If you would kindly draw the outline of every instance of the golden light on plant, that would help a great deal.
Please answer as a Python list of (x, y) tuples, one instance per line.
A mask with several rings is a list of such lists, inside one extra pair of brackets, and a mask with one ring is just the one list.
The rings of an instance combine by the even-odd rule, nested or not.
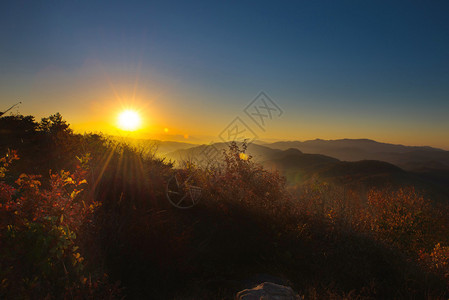
[(238, 154), (240, 155), (239, 156), (241, 160), (248, 160), (249, 156), (248, 158), (248, 155), (242, 152)]
[(121, 130), (128, 131), (134, 131), (139, 129), (141, 125), (141, 119), (139, 115), (136, 111), (128, 109), (121, 112), (118, 117), (118, 126)]

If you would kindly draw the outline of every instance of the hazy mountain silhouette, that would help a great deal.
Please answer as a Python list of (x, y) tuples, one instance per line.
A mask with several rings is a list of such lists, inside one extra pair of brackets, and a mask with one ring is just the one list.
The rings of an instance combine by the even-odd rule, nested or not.
[(408, 146), (383, 143), (367, 139), (353, 139), (325, 140), (318, 139), (301, 142), (299, 141), (289, 141), (277, 142), (264, 145), (272, 148), (284, 150), (291, 148), (296, 148), (305, 153), (321, 154), (331, 156), (343, 160), (349, 161), (372, 160), (378, 160), (388, 162), (407, 170), (444, 169), (449, 169), (449, 152), (441, 149), (424, 146)]
[(363, 191), (376, 187), (389, 187), (412, 186), (416, 187), (428, 196), (435, 200), (449, 200), (449, 171), (443, 170), (409, 171), (387, 162), (374, 160), (364, 160), (352, 162), (342, 161), (331, 157), (318, 154), (305, 154), (299, 151), (295, 153), (292, 149), (288, 149), (280, 153), (276, 154), (277, 158), (265, 161), (263, 165), (268, 168), (274, 168), (278, 170), (286, 177), (289, 184), (300, 186), (315, 181), (326, 182)]

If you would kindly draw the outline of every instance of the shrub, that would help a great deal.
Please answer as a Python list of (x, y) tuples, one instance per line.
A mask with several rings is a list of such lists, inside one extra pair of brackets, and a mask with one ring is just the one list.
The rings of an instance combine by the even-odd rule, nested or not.
[(380, 190), (371, 190), (368, 195), (367, 217), (371, 230), (379, 234), (381, 239), (384, 239), (387, 243), (391, 243), (405, 250), (415, 252), (420, 249), (427, 246), (431, 232), (432, 214), (430, 202), (417, 193), (413, 187), (403, 188), (396, 191)]
[[(72, 173), (65, 171), (50, 175), (50, 189), (41, 189), (40, 176), (23, 174), (16, 180), (16, 188), (0, 181), (0, 239), (2, 246), (0, 250), (0, 279), (1, 287), (0, 296), (8, 298), (37, 298), (88, 297), (98, 293), (98, 289), (93, 288), (91, 277), (85, 270), (85, 264), (78, 245), (77, 234), (84, 223), (89, 221), (97, 205), (81, 195), (87, 183), (85, 179), (86, 171), (80, 166)], [(0, 160), (2, 171), (6, 168), (16, 156), (11, 154)], [(104, 278), (94, 279), (95, 284), (105, 284)], [(99, 294), (110, 295), (110, 285)]]

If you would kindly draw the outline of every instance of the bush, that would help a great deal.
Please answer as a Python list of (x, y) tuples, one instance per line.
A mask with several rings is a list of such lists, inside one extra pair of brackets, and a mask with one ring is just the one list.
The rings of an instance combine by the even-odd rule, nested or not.
[[(0, 181), (0, 239), (2, 246), (0, 250), (0, 277), (1, 287), (0, 296), (7, 298), (33, 298), (90, 297), (95, 294), (112, 295), (110, 285), (101, 291), (93, 287), (91, 275), (85, 271), (84, 259), (80, 251), (77, 234), (81, 234), (81, 226), (87, 222), (91, 221), (92, 214), (98, 205), (82, 196), (83, 189), (87, 182), (85, 178), (86, 170), (79, 166), (74, 173), (63, 171), (57, 174), (50, 174), (50, 189), (41, 189), (40, 176), (23, 174), (16, 180), (17, 188)], [(7, 157), (0, 160), (3, 173), (13, 160), (18, 159), (14, 152), (10, 152)], [(104, 278), (94, 279), (94, 284), (105, 284)]]

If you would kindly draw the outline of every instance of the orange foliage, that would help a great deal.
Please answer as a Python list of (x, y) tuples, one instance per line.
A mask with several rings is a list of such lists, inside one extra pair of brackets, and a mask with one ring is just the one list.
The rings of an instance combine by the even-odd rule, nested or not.
[(430, 253), (426, 253), (425, 251), (420, 251), (419, 256), (420, 261), (423, 266), (429, 270), (445, 278), (449, 285), (449, 246), (442, 246), (438, 242)]
[(381, 235), (381, 238), (398, 246), (404, 249), (417, 250), (425, 245), (427, 235), (430, 234), (432, 213), (430, 202), (417, 193), (413, 187), (408, 188), (402, 188), (396, 191), (380, 190), (371, 190), (368, 194), (367, 220), (372, 231)]

